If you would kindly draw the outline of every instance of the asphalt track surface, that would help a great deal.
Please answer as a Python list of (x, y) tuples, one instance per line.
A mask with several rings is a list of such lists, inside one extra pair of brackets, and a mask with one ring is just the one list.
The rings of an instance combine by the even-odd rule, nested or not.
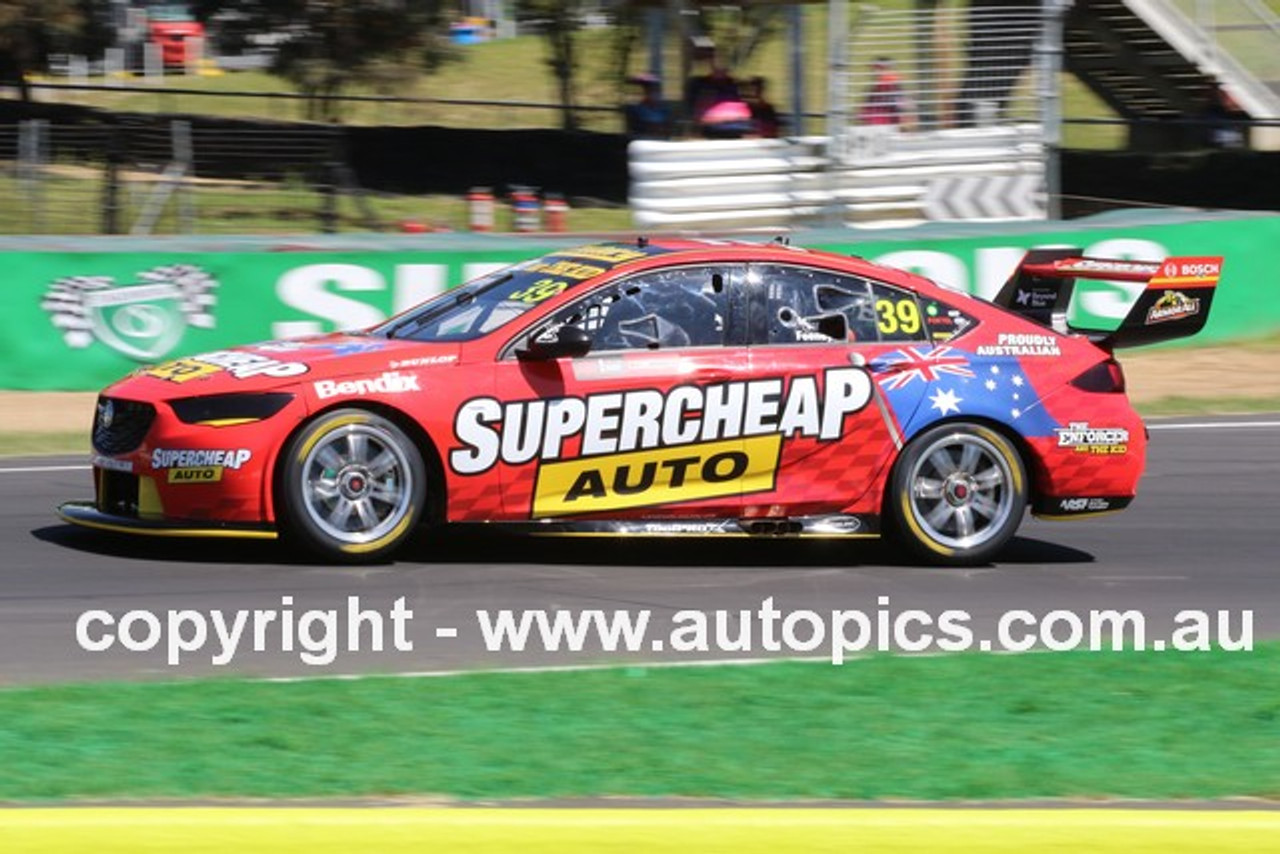
[[(420, 537), (394, 565), (354, 568), (315, 565), (298, 558), (276, 543), (123, 538), (74, 528), (58, 521), (53, 508), (62, 500), (90, 496), (90, 473), (81, 458), (0, 459), (0, 684), (207, 676), (307, 676), (585, 665), (608, 661), (725, 659), (723, 651), (696, 654), (649, 650), (637, 653), (485, 650), (477, 623), (478, 609), (652, 610), (650, 637), (664, 636), (674, 613), (683, 609), (756, 611), (767, 597), (782, 611), (878, 610), (922, 609), (936, 615), (947, 609), (966, 609), (980, 638), (1005, 610), (1019, 608), (1042, 614), (1052, 610), (1139, 609), (1146, 615), (1149, 635), (1163, 635), (1180, 609), (1253, 611), (1256, 638), (1280, 637), (1280, 415), (1154, 420), (1148, 467), (1138, 501), (1121, 514), (1069, 522), (1026, 521), (1002, 559), (988, 567), (960, 570), (920, 567), (901, 559), (889, 545), (872, 541), (538, 539), (469, 534)], [(269, 631), (264, 652), (242, 648), (225, 667), (212, 664), (213, 643), (170, 667), (164, 650), (85, 652), (75, 641), (75, 621), (87, 610), (168, 612), (284, 609), (287, 596), (296, 615), (311, 609), (346, 610), (353, 595), (364, 609), (388, 611), (400, 596), (414, 615), (406, 623), (411, 652), (372, 651), (365, 631), (359, 652), (341, 651), (330, 666), (310, 666)], [(456, 629), (456, 637), (438, 636), (438, 629)], [(767, 655), (757, 648), (742, 657)]]

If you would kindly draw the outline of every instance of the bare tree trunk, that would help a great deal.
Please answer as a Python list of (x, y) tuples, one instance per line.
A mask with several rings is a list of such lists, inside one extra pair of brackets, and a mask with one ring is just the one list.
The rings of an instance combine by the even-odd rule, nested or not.
[(562, 111), (562, 130), (573, 131), (580, 129), (576, 109), (576, 93), (575, 80), (576, 60), (573, 36), (575, 23), (568, 8), (559, 11), (553, 20), (547, 33), (552, 53), (551, 65), (557, 81)]

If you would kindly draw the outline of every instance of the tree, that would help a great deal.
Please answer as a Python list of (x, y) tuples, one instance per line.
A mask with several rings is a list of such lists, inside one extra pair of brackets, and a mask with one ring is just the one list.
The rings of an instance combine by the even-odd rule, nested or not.
[(0, 0), (0, 83), (17, 86), (23, 100), (31, 99), (26, 75), (45, 67), (49, 53), (88, 49), (89, 43), (101, 39), (102, 33), (90, 11), (91, 3), (87, 0)]
[(562, 113), (562, 128), (571, 131), (580, 128), (576, 108), (576, 73), (578, 65), (577, 47), (575, 37), (581, 27), (581, 21), (586, 11), (595, 6), (583, 0), (516, 0), (517, 16), (537, 23), (539, 30), (547, 42), (550, 54), (546, 61), (556, 80)]
[(352, 84), (369, 84), (385, 90), (402, 87), (423, 71), (430, 72), (456, 56), (449, 43), (445, 0), (212, 0), (197, 0), (197, 17), (214, 23), (228, 38), (267, 33), (288, 36), (279, 44), (271, 71), (289, 81), (308, 98), (308, 118), (329, 121), (338, 117), (337, 97)]
[(739, 68), (747, 63), (761, 45), (782, 34), (785, 21), (785, 5), (768, 3), (701, 7), (698, 19), (699, 24), (704, 33), (712, 38), (716, 46), (718, 58), (731, 69)]

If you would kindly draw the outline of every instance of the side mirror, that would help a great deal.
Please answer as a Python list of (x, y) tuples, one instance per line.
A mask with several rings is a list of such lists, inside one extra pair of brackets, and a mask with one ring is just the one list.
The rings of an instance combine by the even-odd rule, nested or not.
[(516, 357), (523, 361), (541, 361), (567, 357), (572, 358), (586, 355), (591, 349), (592, 339), (589, 333), (577, 326), (564, 325), (545, 331), (528, 341), (526, 348), (516, 350)]

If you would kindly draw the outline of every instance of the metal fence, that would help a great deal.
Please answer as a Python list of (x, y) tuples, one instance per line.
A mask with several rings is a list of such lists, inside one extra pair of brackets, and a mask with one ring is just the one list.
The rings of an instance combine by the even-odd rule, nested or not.
[(396, 221), (395, 199), (374, 199), (354, 186), (339, 132), (322, 127), (254, 129), (193, 126), (190, 122), (137, 120), (111, 124), (61, 125), (37, 118), (0, 128), (0, 185), (8, 202), (0, 211), (0, 234), (42, 234), (291, 233), (385, 228)]
[(892, 124), (916, 131), (1040, 120), (1039, 94), (1033, 52), (1044, 32), (1045, 12), (1038, 0), (1020, 4), (945, 6), (934, 8), (883, 9), (865, 6), (854, 22), (847, 53), (855, 62), (845, 75), (845, 110), (857, 124)]

